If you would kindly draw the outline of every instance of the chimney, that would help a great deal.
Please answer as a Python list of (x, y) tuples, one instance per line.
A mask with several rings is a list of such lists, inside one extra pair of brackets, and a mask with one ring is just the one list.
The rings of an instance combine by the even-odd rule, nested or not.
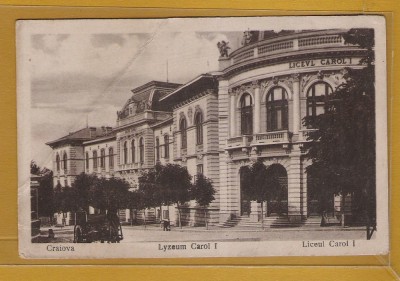
[(96, 127), (90, 127), (89, 130), (89, 137), (91, 138), (95, 138), (96, 136)]

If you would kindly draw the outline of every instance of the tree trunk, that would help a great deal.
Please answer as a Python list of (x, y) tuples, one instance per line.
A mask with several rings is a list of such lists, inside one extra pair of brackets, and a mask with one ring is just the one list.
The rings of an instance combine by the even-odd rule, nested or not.
[(341, 226), (344, 227), (345, 225), (345, 197), (344, 192), (342, 192), (342, 196), (341, 200), (342, 204), (341, 209), (342, 207), (341, 222)]
[(131, 227), (133, 224), (133, 210), (131, 209), (129, 209), (131, 223)]
[(144, 228), (146, 228), (146, 209), (144, 209)]
[(160, 204), (160, 224), (163, 220), (163, 215), (162, 208), (162, 204)]
[(181, 219), (181, 214), (179, 206), (179, 203), (177, 203), (178, 213), (178, 223), (180, 228), (182, 228)]
[(264, 211), (263, 202), (265, 201), (261, 201), (261, 225), (263, 231), (264, 229)]
[(208, 230), (208, 224), (207, 213), (207, 209), (208, 208), (204, 207), (204, 211), (205, 219), (206, 230)]

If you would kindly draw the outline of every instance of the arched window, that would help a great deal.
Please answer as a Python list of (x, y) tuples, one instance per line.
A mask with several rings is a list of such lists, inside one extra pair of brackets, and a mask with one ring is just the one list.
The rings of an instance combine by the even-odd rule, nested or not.
[(136, 156), (135, 153), (135, 148), (136, 150), (135, 144), (135, 142), (134, 138), (131, 142), (131, 162), (134, 163), (135, 163), (135, 159), (136, 161), (135, 156)]
[(113, 149), (111, 146), (109, 149), (109, 167), (111, 170), (114, 166), (114, 156)]
[(182, 118), (180, 122), (180, 127), (179, 125), (181, 136), (181, 148), (184, 149), (187, 147), (187, 134), (186, 130), (187, 126), (186, 123), (186, 119), (184, 118)]
[(56, 159), (56, 167), (57, 171), (60, 171), (60, 157), (58, 153), (57, 152)]
[(155, 146), (156, 154), (156, 161), (159, 161), (160, 159), (160, 142), (158, 137), (157, 136), (155, 142), (156, 142)]
[(321, 81), (314, 84), (308, 89), (307, 96), (307, 116), (315, 117), (325, 112), (325, 102), (326, 96), (332, 93), (332, 89), (330, 85), (328, 83), (324, 82)]
[(253, 125), (252, 98), (250, 94), (246, 93), (241, 97), (240, 103), (241, 117), (241, 134), (244, 135), (251, 135), (253, 131)]
[(63, 160), (63, 165), (64, 171), (67, 171), (67, 155), (64, 151)]
[(266, 105), (267, 107), (267, 131), (271, 131), (288, 130), (288, 106), (287, 95), (286, 90), (282, 87), (274, 87), (268, 92)]
[(144, 142), (143, 138), (140, 138), (139, 143), (139, 152), (140, 162), (143, 163), (144, 161)]
[(105, 168), (105, 150), (103, 149), (101, 149), (100, 156), (100, 166), (101, 168)]
[(167, 160), (169, 157), (169, 137), (168, 135), (164, 135), (164, 156)]
[(96, 169), (97, 169), (98, 164), (97, 160), (98, 162), (97, 155), (97, 151), (95, 151), (97, 150), (93, 151), (93, 168)]
[(127, 142), (124, 142), (123, 147), (123, 163), (126, 164), (127, 164), (128, 158), (128, 153)]
[(89, 167), (89, 154), (87, 151), (85, 156), (86, 160), (86, 168), (88, 171)]
[(195, 116), (196, 135), (196, 142), (198, 145), (203, 144), (203, 120), (202, 113), (200, 112), (198, 112)]

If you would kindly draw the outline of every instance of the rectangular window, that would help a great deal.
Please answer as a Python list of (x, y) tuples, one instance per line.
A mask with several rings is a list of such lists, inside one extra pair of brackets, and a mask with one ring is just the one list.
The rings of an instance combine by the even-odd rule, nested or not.
[(169, 210), (163, 210), (163, 219), (169, 220)]
[(159, 138), (156, 138), (156, 148), (155, 146), (156, 152), (156, 161), (159, 161), (160, 159), (160, 145)]
[(89, 167), (89, 155), (90, 154), (86, 153), (86, 168), (88, 171)]
[(167, 159), (169, 159), (169, 136), (165, 135), (167, 136), (164, 136), (164, 157)]
[(201, 164), (197, 165), (197, 174), (203, 174), (203, 166), (204, 165)]
[(281, 130), (282, 128), (282, 118), (281, 120), (282, 114), (280, 109), (277, 109), (276, 112), (277, 116), (277, 120), (276, 121), (277, 123), (276, 126), (277, 124), (276, 128), (277, 130)]

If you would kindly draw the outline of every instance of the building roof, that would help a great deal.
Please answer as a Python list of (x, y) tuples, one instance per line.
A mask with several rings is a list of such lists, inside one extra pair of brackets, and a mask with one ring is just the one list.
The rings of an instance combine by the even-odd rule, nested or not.
[[(146, 110), (161, 111), (172, 111), (172, 109), (166, 105), (158, 102), (160, 99), (166, 95), (180, 86), (181, 84), (165, 82), (157, 81), (151, 81), (143, 85), (132, 90), (133, 95), (127, 101), (124, 105), (121, 111), (118, 112), (118, 118), (123, 119), (127, 117), (131, 114), (141, 113)], [(129, 113), (131, 109), (134, 113)]]
[(110, 127), (106, 127), (102, 126), (104, 127), (90, 127), (84, 128), (74, 132), (71, 132), (67, 135), (53, 141), (47, 142), (46, 144), (53, 148), (63, 144), (74, 143), (82, 143), (85, 141), (92, 140), (101, 137), (103, 137), (112, 133), (112, 128)]
[(165, 103), (173, 105), (196, 96), (198, 94), (207, 90), (216, 90), (218, 84), (216, 79), (216, 75), (209, 73), (205, 73), (207, 74), (202, 74), (185, 84), (181, 85), (180, 87), (168, 94), (160, 98), (160, 103)]
[(89, 144), (93, 144), (102, 142), (106, 141), (115, 140), (116, 138), (116, 131), (111, 131), (111, 132), (106, 134), (84, 142), (85, 145)]

